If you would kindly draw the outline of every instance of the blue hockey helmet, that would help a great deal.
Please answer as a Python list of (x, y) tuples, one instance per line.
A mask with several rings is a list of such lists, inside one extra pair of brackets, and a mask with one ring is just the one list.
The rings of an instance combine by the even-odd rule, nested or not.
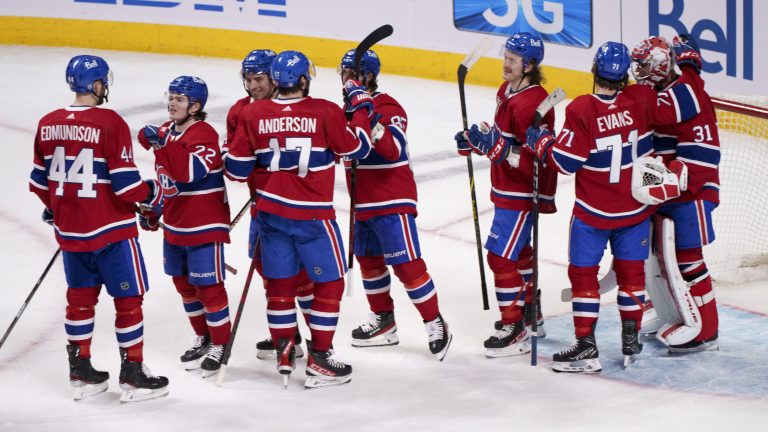
[(270, 74), (270, 67), (277, 54), (272, 50), (266, 49), (252, 50), (244, 59), (242, 63), (241, 73), (244, 77), (247, 73), (260, 74)]
[(524, 67), (529, 65), (532, 60), (535, 65), (540, 65), (544, 57), (544, 45), (542, 40), (539, 36), (526, 32), (521, 32), (515, 34), (506, 40), (505, 46), (506, 50), (516, 54), (523, 58), (523, 65)]
[[(362, 54), (360, 65), (360, 71), (367, 75), (368, 72), (372, 73), (374, 77), (378, 76), (381, 68), (381, 63), (377, 54), (373, 50), (368, 50)], [(353, 49), (346, 52), (342, 58), (340, 66), (340, 69), (355, 69), (355, 50)]]
[(91, 55), (79, 55), (72, 58), (68, 64), (66, 70), (66, 80), (72, 92), (80, 93), (87, 93), (93, 91), (93, 82), (101, 80), (104, 85), (108, 87), (112, 84), (112, 79), (111, 72), (108, 65), (104, 59), (100, 57)]
[(295, 86), (299, 83), (300, 77), (304, 76), (309, 82), (315, 75), (314, 65), (303, 53), (296, 51), (283, 51), (275, 57), (270, 69), (272, 78), (277, 84), (278, 88), (290, 88)]
[(628, 72), (631, 62), (630, 55), (628, 49), (623, 43), (615, 42), (605, 42), (596, 52), (593, 62), (596, 67), (596, 74), (602, 78), (611, 81), (622, 81), (628, 76)]
[(201, 104), (200, 110), (204, 110), (208, 95), (208, 91), (206, 83), (200, 78), (192, 76), (179, 76), (171, 82), (168, 88), (168, 93), (183, 95), (187, 96), (190, 104), (197, 102)]

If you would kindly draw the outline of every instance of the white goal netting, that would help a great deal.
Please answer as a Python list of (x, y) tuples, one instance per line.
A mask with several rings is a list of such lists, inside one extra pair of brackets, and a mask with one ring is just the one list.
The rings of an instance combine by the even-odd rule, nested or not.
[(713, 277), (724, 282), (739, 282), (768, 276), (768, 181), (768, 100), (767, 96), (729, 96), (713, 98), (717, 112), (721, 151), (720, 178), (720, 205), (713, 214), (716, 239), (714, 243), (704, 248), (704, 254)]

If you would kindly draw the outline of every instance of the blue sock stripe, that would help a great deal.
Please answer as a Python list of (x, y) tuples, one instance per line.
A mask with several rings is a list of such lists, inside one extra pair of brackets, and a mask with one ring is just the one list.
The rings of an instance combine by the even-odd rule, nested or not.
[(380, 278), (381, 279), (369, 280), (363, 279), (363, 285), (366, 290), (371, 289), (378, 289), (387, 287), (391, 285), (391, 276), (387, 273), (386, 277)]
[(65, 324), (65, 329), (67, 334), (73, 336), (80, 336), (90, 334), (92, 334), (94, 329), (94, 322), (89, 324), (81, 325), (75, 325)]
[(194, 301), (196, 302), (186, 303), (183, 304), (184, 308), (187, 313), (196, 312), (204, 309), (203, 304), (199, 301)]
[(229, 309), (230, 308), (226, 307), (220, 311), (214, 312), (206, 312), (206, 321), (211, 322), (219, 322), (229, 317)]
[(435, 289), (434, 284), (431, 277), (428, 282), (423, 285), (422, 286), (412, 290), (407, 290), (408, 295), (411, 300), (415, 302), (430, 295)]
[(143, 338), (143, 324), (137, 328), (131, 331), (123, 333), (119, 332), (120, 331), (116, 332), (117, 340), (121, 346), (128, 345), (128, 346), (133, 345), (132, 341), (137, 341)]
[(585, 303), (581, 302), (573, 301), (572, 306), (572, 310), (575, 312), (586, 312), (597, 313), (599, 312), (600, 304), (598, 303)]

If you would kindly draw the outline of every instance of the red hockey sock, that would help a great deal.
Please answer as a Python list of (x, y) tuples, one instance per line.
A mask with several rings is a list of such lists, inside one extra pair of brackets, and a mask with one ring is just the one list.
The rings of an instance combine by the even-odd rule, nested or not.
[(433, 281), (427, 270), (426, 266), (422, 258), (405, 263), (394, 265), (393, 269), (399, 280), (403, 283), (412, 302), (419, 312), (424, 322), (430, 322), (437, 318), (439, 314), (438, 297)]
[(383, 256), (357, 256), (356, 258), (360, 266), (364, 288), (369, 305), (371, 311), (375, 313), (392, 312), (394, 309), (394, 304), (390, 294), (391, 284), (391, 277), (384, 260)]
[(114, 302), (116, 310), (115, 329), (119, 347), (126, 349), (127, 353), (127, 360), (133, 362), (143, 362), (143, 318), (142, 305), (143, 299), (140, 295), (131, 297), (115, 298)]
[(265, 279), (267, 296), (267, 317), (270, 334), (274, 344), (281, 339), (293, 339), (297, 330), (297, 321), (295, 301), (296, 292), (295, 277), (274, 279), (270, 278)]
[(315, 297), (312, 303), (310, 322), (310, 328), (313, 344), (313, 350), (321, 352), (327, 351), (331, 348), (333, 339), (338, 321), (341, 300), (344, 288), (343, 278), (329, 282), (315, 283)]
[(530, 290), (530, 285), (533, 269), (533, 247), (529, 244), (523, 247), (519, 253), (517, 262), (518, 270), (526, 287), (526, 291), (525, 302), (529, 304), (532, 302), (532, 298), (529, 294)]
[(196, 335), (200, 336), (204, 336), (208, 334), (208, 328), (206, 324), (204, 305), (199, 299), (197, 295), (197, 291), (195, 286), (189, 284), (187, 276), (173, 276), (172, 279), (177, 291), (181, 295), (185, 312)]
[(312, 302), (314, 298), (314, 282), (309, 277), (305, 269), (303, 267), (295, 277), (295, 283), (297, 295), (296, 299), (307, 326), (309, 326), (309, 321)]
[(196, 290), (197, 296), (203, 304), (205, 312), (205, 320), (211, 339), (211, 343), (215, 345), (225, 345), (229, 340), (231, 331), (231, 327), (227, 295), (223, 282), (218, 284), (203, 286), (198, 286)]
[(494, 282), (496, 298), (501, 315), (502, 324), (506, 325), (514, 323), (523, 319), (523, 309), (525, 300), (525, 296), (523, 292), (523, 280), (518, 268), (518, 263), (495, 254), (488, 252), (487, 259), (489, 266), (494, 274)]
[(66, 296), (67, 300), (65, 328), (69, 343), (80, 347), (79, 358), (91, 358), (90, 350), (95, 323), (95, 307), (98, 301), (98, 297), (101, 287), (97, 287), (68, 288)]
[(617, 301), (620, 317), (622, 321), (629, 320), (635, 321), (637, 330), (640, 330), (643, 312), (643, 306), (645, 299), (645, 284), (644, 261), (636, 260), (624, 260), (615, 258), (613, 266), (619, 287), (617, 297)]
[(573, 318), (575, 330), (575, 336), (578, 338), (587, 336), (593, 333), (599, 316), (600, 302), (599, 286), (597, 277), (599, 266), (581, 267), (575, 266), (571, 264), (568, 269), (568, 275), (571, 282), (573, 295), (572, 302)]

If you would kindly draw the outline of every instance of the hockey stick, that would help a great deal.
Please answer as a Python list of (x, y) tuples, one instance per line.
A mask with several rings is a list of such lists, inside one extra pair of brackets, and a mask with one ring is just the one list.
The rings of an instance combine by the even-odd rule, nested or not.
[[(531, 296), (532, 294), (531, 308), (533, 312), (533, 318), (531, 321), (531, 365), (536, 367), (537, 363), (538, 317), (538, 297), (537, 295), (539, 286), (538, 279), (538, 238), (539, 194), (539, 163), (538, 158), (533, 157), (533, 209), (532, 214), (533, 222), (533, 254), (532, 287)], [(557, 88), (545, 98), (536, 109), (533, 125), (536, 129), (540, 126), (544, 116), (559, 103), (566, 98), (565, 92), (561, 88)]]
[(216, 382), (217, 386), (222, 386), (226, 372), (228, 361), (230, 357), (232, 349), (244, 307), (251, 283), (256, 267), (257, 260), (252, 258), (251, 263), (246, 280), (241, 296), (229, 340), (225, 346), (224, 352), (222, 356), (220, 370), (218, 374)]
[[(393, 34), (393, 28), (389, 23), (376, 29), (360, 42), (356, 48), (354, 54), (355, 64), (355, 76), (359, 81), (360, 75), (360, 66), (364, 53), (377, 43)], [(350, 207), (349, 226), (348, 245), (349, 249), (348, 254), (348, 270), (354, 269), (354, 239), (355, 207), (356, 181), (357, 161), (352, 159), (350, 169)], [(352, 288), (348, 286), (347, 291), (347, 295), (352, 295)]]
[(17, 313), (9, 327), (4, 334), (0, 342), (0, 349), (3, 346), (10, 333), (17, 323), (20, 317), (26, 308), (29, 304), (32, 298), (40, 286), (42, 282), (48, 273), (61, 251), (61, 248), (57, 249), (30, 293), (27, 297), (19, 311)]
[[(481, 291), (484, 310), (489, 310), (489, 306), (486, 280), (484, 262), (482, 254), (482, 242), (480, 232), (473, 168), (471, 153), (467, 154), (467, 166), (469, 178), (471, 201), (476, 241), (481, 283)], [(469, 70), (490, 48), (493, 42), (488, 38), (483, 38), (467, 55), (462, 61), (458, 68), (457, 74), (461, 107), (463, 127), (464, 131), (468, 131), (468, 125), (465, 92), (465, 79)]]

